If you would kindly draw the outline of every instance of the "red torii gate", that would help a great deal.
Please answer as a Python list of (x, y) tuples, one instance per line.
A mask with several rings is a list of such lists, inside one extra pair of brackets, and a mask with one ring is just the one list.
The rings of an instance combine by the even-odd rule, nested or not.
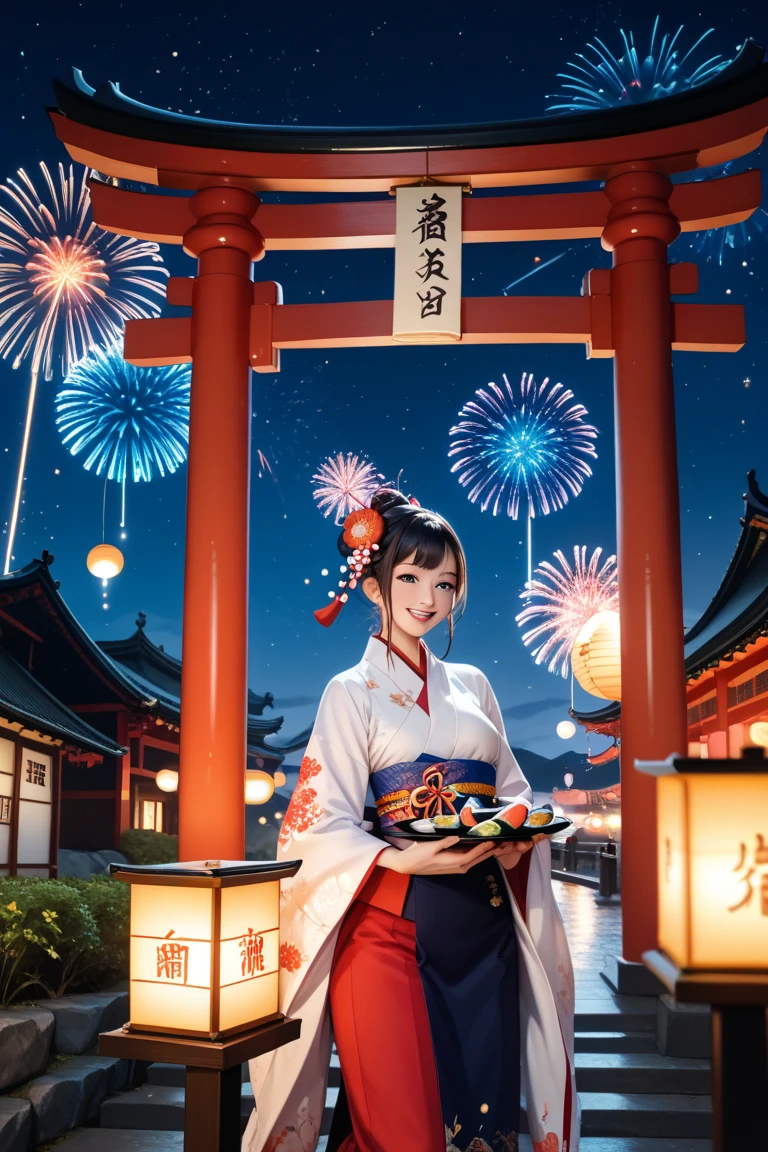
[(296, 129), (229, 124), (164, 113), (129, 100), (112, 84), (95, 92), (75, 73), (75, 86), (55, 84), (59, 107), (49, 111), (57, 134), (73, 158), (107, 175), (192, 193), (158, 197), (92, 182), (93, 218), (111, 232), (179, 244), (199, 261), (197, 277), (169, 280), (168, 301), (192, 309), (188, 317), (130, 321), (125, 332), (125, 359), (140, 365), (193, 363), (188, 480), (180, 785), (180, 857), (242, 857), (246, 713), (250, 369), (275, 372), (279, 348), (391, 345), (393, 301), (282, 305), (274, 283), (252, 283), (252, 264), (269, 250), (392, 247), (396, 206), (389, 200), (260, 206), (257, 191), (381, 193), (407, 184), (463, 184), (476, 189), (603, 180), (603, 189), (464, 199), (462, 226), (464, 243), (597, 237), (613, 255), (613, 269), (587, 272), (580, 297), (470, 297), (462, 300), (462, 343), (583, 343), (590, 357), (614, 357), (623, 699), (623, 953), (631, 961), (656, 944), (655, 781), (634, 770), (634, 761), (687, 751), (678, 496), (671, 350), (736, 352), (746, 340), (742, 307), (672, 302), (669, 297), (698, 290), (695, 264), (668, 265), (667, 248), (679, 233), (744, 221), (760, 204), (759, 172), (673, 186), (669, 175), (727, 162), (758, 148), (768, 127), (768, 68), (752, 42), (714, 82), (684, 95), (620, 110), (485, 127), (418, 129)]

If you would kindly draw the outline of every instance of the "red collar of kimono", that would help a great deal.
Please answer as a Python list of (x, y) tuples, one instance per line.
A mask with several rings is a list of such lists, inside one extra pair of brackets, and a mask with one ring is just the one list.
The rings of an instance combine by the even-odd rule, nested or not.
[[(429, 716), (429, 708), (427, 678), (427, 650), (424, 644), (420, 641), (419, 645), (420, 661), (418, 666), (395, 645), (390, 645), (392, 652), (416, 675), (422, 680), (422, 687), (416, 702), (417, 706), (421, 707), (424, 712)], [(386, 646), (386, 641), (381, 634), (377, 634), (373, 637)]]

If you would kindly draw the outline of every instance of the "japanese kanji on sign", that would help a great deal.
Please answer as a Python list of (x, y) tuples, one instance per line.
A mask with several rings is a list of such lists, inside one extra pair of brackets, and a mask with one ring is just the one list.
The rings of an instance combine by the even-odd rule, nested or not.
[(216, 1039), (238, 1033), (260, 1023), (278, 1019), (279, 923), (279, 880), (297, 872), (299, 862), (257, 864), (212, 861), (146, 867), (112, 866), (112, 873), (131, 884), (130, 971), (130, 1026), (131, 1030)]
[(424, 185), (417, 187), (401, 187), (397, 189), (393, 338), (401, 342), (422, 343), (457, 341), (461, 339), (461, 280), (462, 190), (459, 185)]

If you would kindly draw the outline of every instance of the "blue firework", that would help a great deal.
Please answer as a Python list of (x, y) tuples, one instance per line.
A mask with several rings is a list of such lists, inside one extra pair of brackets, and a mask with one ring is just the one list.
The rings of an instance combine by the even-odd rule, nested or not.
[(502, 386), (491, 382), (461, 409), (459, 423), (450, 430), (451, 444), (448, 455), (457, 458), (451, 468), (468, 492), (468, 500), (479, 503), (482, 511), (490, 509), (494, 516), (502, 512), (517, 520), (521, 510), (530, 518), (559, 509), (580, 493), (584, 480), (592, 474), (588, 459), (597, 457), (594, 443), (598, 430), (583, 421), (587, 413), (583, 405), (572, 403), (574, 394), (560, 383), (551, 384), (547, 377), (538, 385), (532, 375), (523, 373), (519, 388), (514, 390), (504, 374)]
[(634, 33), (619, 29), (623, 47), (618, 56), (598, 37), (586, 46), (586, 53), (576, 53), (577, 59), (566, 65), (568, 71), (558, 74), (562, 91), (547, 98), (558, 102), (548, 105), (549, 112), (592, 111), (651, 101), (682, 92), (706, 83), (730, 64), (731, 60), (717, 54), (696, 62), (700, 47), (715, 29), (709, 28), (686, 52), (678, 45), (684, 24), (673, 34), (659, 34), (659, 16), (654, 23), (647, 55), (641, 58), (634, 41)]
[(115, 343), (106, 349), (96, 347), (72, 368), (56, 398), (56, 423), (64, 444), (74, 456), (85, 454), (83, 467), (118, 483), (145, 481), (174, 472), (186, 460), (189, 435), (189, 405), (191, 370), (189, 364), (145, 369), (124, 362), (119, 344)]

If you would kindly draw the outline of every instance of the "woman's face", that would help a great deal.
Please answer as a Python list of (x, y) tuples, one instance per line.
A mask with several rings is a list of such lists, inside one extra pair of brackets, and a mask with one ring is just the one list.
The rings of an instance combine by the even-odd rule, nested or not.
[[(391, 588), (392, 630), (395, 643), (397, 631), (418, 639), (446, 619), (454, 604), (457, 586), (458, 566), (452, 550), (447, 548), (442, 563), (435, 568), (429, 569), (414, 564), (415, 552), (394, 568)], [(364, 589), (371, 599), (383, 608), (381, 594), (375, 579), (371, 578), (365, 582)], [(383, 629), (387, 626), (386, 620), (382, 619)]]

